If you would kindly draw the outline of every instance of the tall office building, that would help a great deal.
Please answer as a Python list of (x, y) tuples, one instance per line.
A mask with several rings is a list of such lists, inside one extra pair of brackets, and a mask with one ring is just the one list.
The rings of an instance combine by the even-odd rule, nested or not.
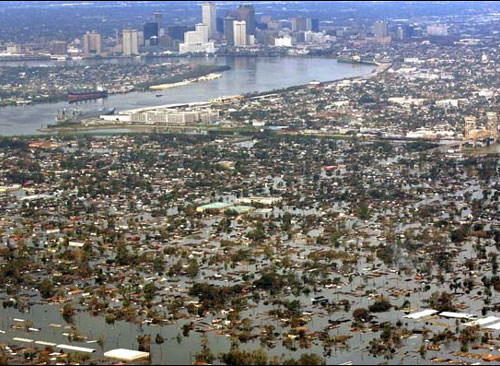
[(499, 132), (498, 131), (499, 122), (498, 121), (498, 117), (497, 113), (493, 112), (488, 112), (486, 113), (487, 117), (486, 129), (490, 131), (490, 134), (492, 138), (496, 141), (498, 141)]
[[(145, 44), (144, 35), (144, 31), (138, 31), (137, 34), (138, 43), (138, 47), (144, 46)], [(152, 37), (154, 39), (158, 37)]]
[(310, 20), (310, 27), (308, 27), (308, 31), (309, 30), (313, 32), (318, 32), (320, 31), (319, 24), (319, 20), (316, 18), (307, 18), (308, 20), (308, 25)]
[(234, 44), (234, 32), (233, 23), (236, 19), (232, 17), (228, 17), (224, 18), (224, 37), (228, 43), (229, 44)]
[(158, 23), (154, 22), (150, 23), (146, 23), (144, 26), (143, 32), (144, 34), (144, 40), (147, 44), (147, 41), (151, 41), (149, 40), (153, 37), (159, 38), (159, 32)]
[(158, 24), (158, 29), (160, 29), (162, 27), (163, 23), (163, 12), (161, 11), (155, 11), (153, 14), (154, 22)]
[(261, 18), (261, 23), (266, 23), (266, 24), (272, 21), (272, 15), (262, 15)]
[(295, 17), (291, 19), (291, 24), (293, 33), (294, 32), (305, 31), (309, 30), (307, 28), (307, 19), (301, 16), (297, 17)]
[(373, 28), (373, 32), (376, 38), (377, 37), (387, 37), (388, 35), (388, 23), (384, 21), (376, 21), (374, 24)]
[(216, 8), (214, 4), (210, 2), (207, 2), (202, 4), (202, 23), (206, 25), (208, 28), (208, 35), (209, 37), (213, 37), (215, 36), (217, 31), (216, 12)]
[(167, 35), (171, 37), (174, 40), (184, 41), (184, 33), (190, 30), (190, 28), (186, 26), (169, 26), (167, 30)]
[(51, 53), (54, 55), (66, 55), (67, 53), (67, 42), (63, 41), (54, 41), (52, 44), (52, 48)]
[(447, 26), (439, 25), (428, 25), (426, 29), (427, 31), (427, 35), (430, 36), (447, 36), (448, 34), (448, 28)]
[(410, 25), (406, 24), (401, 24), (403, 25), (398, 26), (397, 31), (397, 37), (399, 40), (403, 40), (411, 38), (413, 35), (413, 29)]
[(138, 49), (138, 35), (137, 30), (123, 30), (123, 54), (126, 56), (137, 55), (139, 54)]
[(240, 5), (238, 8), (238, 17), (240, 21), (245, 21), (246, 23), (246, 34), (249, 35), (254, 35), (255, 33), (255, 27), (256, 23), (255, 16), (255, 11), (253, 5)]
[(243, 19), (242, 21), (233, 21), (233, 33), (234, 45), (237, 46), (243, 46), (247, 44), (247, 35), (246, 31), (247, 27), (246, 23)]
[(202, 23), (196, 25), (194, 31), (185, 32), (184, 37), (184, 42), (179, 44), (179, 53), (204, 52), (211, 53), (215, 52), (215, 47), (214, 42), (209, 42), (208, 30), (208, 26)]
[(155, 11), (153, 14), (153, 22), (157, 24), (158, 28), (158, 37), (164, 34), (163, 23), (163, 12), (161, 11)]
[(217, 17), (216, 20), (216, 29), (217, 33), (223, 34), (224, 32), (224, 18), (220, 17)]
[(95, 32), (86, 32), (86, 33), (83, 38), (84, 54), (85, 56), (96, 55), (100, 54), (101, 52), (101, 36), (99, 33)]

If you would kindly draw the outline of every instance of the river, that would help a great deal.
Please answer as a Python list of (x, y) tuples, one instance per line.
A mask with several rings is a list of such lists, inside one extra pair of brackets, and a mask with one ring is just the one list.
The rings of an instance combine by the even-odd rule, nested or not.
[[(367, 75), (373, 70), (373, 66), (365, 65), (355, 65), (339, 63), (334, 59), (307, 57), (218, 57), (216, 58), (174, 58), (150, 59), (110, 60), (106, 62), (153, 62), (158, 63), (171, 62), (228, 65), (232, 68), (222, 73), (223, 77), (212, 81), (196, 83), (164, 91), (136, 92), (125, 94), (111, 95), (106, 99), (79, 103), (75, 106), (85, 111), (97, 109), (101, 107), (113, 107), (120, 110), (166, 104), (205, 101), (216, 97), (241, 94), (256, 91), (260, 92), (308, 83), (313, 80), (328, 81)], [(0, 135), (23, 135), (38, 134), (37, 129), (53, 122), (58, 109), (70, 106), (66, 101), (57, 103), (43, 104), (14, 107), (0, 107)], [(27, 66), (39, 66), (43, 65), (57, 67), (57, 61), (32, 61), (23, 63)], [(0, 67), (13, 66), (17, 64), (0, 64)], [(77, 64), (83, 64), (91, 61), (77, 61)]]

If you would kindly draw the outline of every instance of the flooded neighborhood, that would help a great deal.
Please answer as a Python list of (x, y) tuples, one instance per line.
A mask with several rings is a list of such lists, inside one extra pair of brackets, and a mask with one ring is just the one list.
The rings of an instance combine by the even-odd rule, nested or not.
[(421, 363), (494, 358), (498, 328), (497, 257), (500, 234), (498, 227), (498, 164), (496, 156), (441, 152), (426, 142), (381, 142), (296, 136), (255, 136), (250, 138), (173, 134), (129, 134), (51, 138), (39, 138), (36, 143), (23, 138), (1, 140), (2, 170), (5, 175), (1, 204), (2, 214), (2, 339), (16, 344), (4, 356), (19, 362), (25, 355), (18, 350), (38, 346), (32, 357), (52, 363), (69, 356), (63, 345), (83, 348), (78, 357), (105, 362), (105, 350), (116, 347), (151, 352), (152, 363), (177, 363), (187, 358), (198, 362), (253, 363), (257, 357), (276, 364), (316, 356), (320, 361), (366, 363), (408, 360)]
[(67, 365), (179, 364), (214, 365), (500, 364), (500, 250), (499, 81), (500, 3), (442, 2), (216, 2), (50, 2), (46, 3), (0, 2), (0, 351), (0, 364)]

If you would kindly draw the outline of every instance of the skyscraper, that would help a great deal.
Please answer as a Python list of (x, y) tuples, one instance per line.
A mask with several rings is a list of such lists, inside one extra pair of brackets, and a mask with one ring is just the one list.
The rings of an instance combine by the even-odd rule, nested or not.
[(214, 42), (209, 42), (208, 31), (208, 26), (202, 23), (196, 25), (194, 31), (185, 32), (184, 37), (184, 42), (179, 44), (179, 53), (202, 52), (206, 52), (211, 53), (215, 52), (215, 47)]
[(234, 32), (233, 23), (236, 19), (233, 17), (227, 16), (229, 17), (224, 18), (224, 37), (228, 43), (229, 44), (234, 44)]
[(184, 33), (190, 30), (189, 29), (187, 26), (171, 26), (169, 27), (168, 28), (167, 33), (172, 39), (177, 40), (184, 41)]
[(311, 25), (309, 30), (311, 30), (313, 32), (319, 32), (319, 20), (316, 18), (307, 18), (311, 20), (310, 21)]
[(84, 52), (84, 56), (96, 55), (101, 53), (101, 36), (99, 33), (95, 32), (86, 32), (86, 33), (83, 38)]
[(309, 30), (311, 29), (307, 29), (307, 19), (301, 16), (297, 17), (295, 17), (291, 19), (292, 31), (296, 32)]
[(216, 8), (214, 4), (210, 2), (206, 3), (202, 3), (202, 23), (206, 25), (208, 28), (208, 36), (211, 37), (215, 36), (217, 31), (216, 28)]
[(217, 33), (223, 34), (224, 32), (224, 18), (218, 17), (216, 19), (216, 29)]
[(54, 55), (66, 55), (67, 51), (67, 42), (63, 41), (54, 41), (52, 45), (52, 48), (51, 53)]
[(145, 41), (149, 41), (152, 37), (159, 37), (159, 32), (158, 23), (154, 22), (152, 23), (146, 23), (144, 26), (143, 33), (144, 31), (144, 39)]
[(158, 29), (160, 29), (162, 27), (163, 23), (163, 12), (161, 11), (156, 11), (153, 13), (154, 21), (154, 22), (158, 24)]
[(123, 54), (126, 56), (137, 55), (139, 54), (138, 49), (138, 37), (137, 30), (123, 30)]
[(253, 34), (251, 35), (255, 34), (255, 26), (256, 22), (255, 17), (255, 11), (253, 5), (240, 5), (238, 8), (238, 16), (240, 21), (245, 21), (246, 23), (246, 34), (248, 35)]
[(235, 20), (237, 21), (233, 21), (233, 33), (234, 45), (237, 46), (243, 46), (247, 44), (247, 35), (246, 31), (247, 27), (246, 23), (244, 20), (240, 21)]
[(413, 35), (413, 29), (410, 25), (406, 24), (401, 24), (403, 25), (398, 26), (397, 31), (397, 38), (400, 40), (404, 40), (412, 37)]
[(498, 141), (499, 132), (498, 131), (498, 126), (499, 126), (497, 113), (493, 112), (488, 112), (486, 113), (487, 117), (486, 129), (490, 131), (490, 134), (492, 138), (496, 141)]
[(153, 14), (153, 22), (157, 24), (158, 28), (158, 37), (164, 34), (163, 23), (163, 12), (161, 11), (155, 11)]
[(388, 35), (388, 23), (384, 21), (376, 21), (374, 24), (373, 28), (373, 32), (376, 38), (377, 37), (387, 37)]

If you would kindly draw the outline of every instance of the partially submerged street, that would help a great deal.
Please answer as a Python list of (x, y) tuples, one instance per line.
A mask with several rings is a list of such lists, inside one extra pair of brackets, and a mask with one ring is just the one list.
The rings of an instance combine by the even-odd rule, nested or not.
[(500, 2), (400, 2), (262, 1), (258, 2), (128, 1), (8, 1), (0, 3), (0, 364), (77, 365), (174, 364), (215, 365), (500, 364), (500, 221), (499, 200)]
[[(3, 175), (2, 216), (2, 312), (1, 335), (4, 361), (18, 363), (27, 356), (35, 362), (69, 360), (112, 362), (102, 354), (117, 347), (149, 352), (153, 363), (213, 362), (218, 363), (292, 362), (361, 363), (383, 362), (444, 363), (450, 360), (473, 363), (476, 358), (497, 360), (498, 318), (493, 316), (498, 306), (497, 246), (500, 241), (498, 206), (498, 161), (496, 156), (443, 151), (426, 142), (377, 142), (354, 139), (343, 140), (300, 136), (282, 136), (267, 132), (244, 138), (215, 135), (136, 134), (26, 138), (5, 138), (0, 142)], [(88, 349), (60, 354), (61, 344)], [(18, 347), (33, 349), (33, 353), (18, 353)]]

